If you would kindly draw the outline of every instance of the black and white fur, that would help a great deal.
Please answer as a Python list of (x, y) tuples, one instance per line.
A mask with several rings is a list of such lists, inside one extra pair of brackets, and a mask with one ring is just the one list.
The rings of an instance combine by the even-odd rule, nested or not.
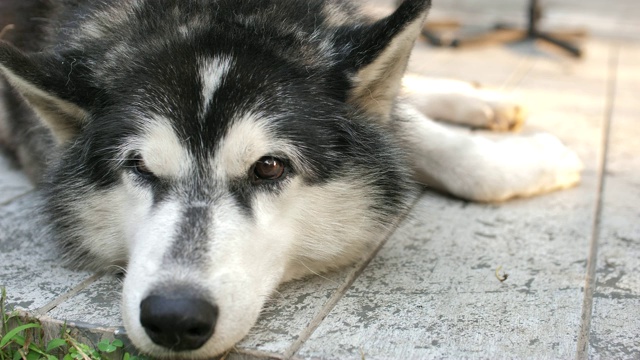
[[(522, 120), (518, 107), (500, 98), (491, 98), (463, 83), (429, 81), (415, 76), (402, 79), (413, 44), (429, 9), (429, 0), (406, 0), (393, 15), (374, 22), (362, 17), (351, 2), (339, 0), (116, 0), (112, 1), (50, 0), (11, 0), (0, 2), (0, 28), (5, 28), (0, 46), (0, 70), (8, 82), (0, 83), (0, 140), (14, 154), (34, 180), (40, 180), (55, 239), (72, 266), (100, 271), (126, 266), (122, 313), (129, 337), (141, 351), (159, 357), (207, 358), (228, 350), (249, 332), (266, 300), (282, 282), (350, 264), (388, 232), (403, 215), (417, 192), (416, 181), (476, 201), (498, 201), (572, 186), (579, 181), (580, 161), (553, 136), (511, 137), (500, 141), (454, 132), (431, 121), (424, 114), (472, 126), (510, 128)], [(257, 169), (268, 161), (283, 171), (275, 178), (264, 178)]]

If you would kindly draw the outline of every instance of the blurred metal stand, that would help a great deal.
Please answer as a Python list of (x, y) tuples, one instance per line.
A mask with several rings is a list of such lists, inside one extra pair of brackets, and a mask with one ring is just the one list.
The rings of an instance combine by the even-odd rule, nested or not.
[[(530, 0), (528, 11), (528, 25), (526, 29), (520, 29), (515, 26), (503, 24), (497, 24), (492, 31), (486, 33), (464, 37), (448, 37), (439, 35), (438, 28), (442, 27), (441, 24), (437, 24), (427, 25), (423, 30), (423, 35), (433, 46), (454, 47), (458, 47), (476, 45), (482, 45), (494, 43), (501, 43), (528, 40), (542, 40), (552, 44), (566, 51), (576, 57), (581, 57), (583, 53), (582, 49), (572, 42), (571, 40), (588, 35), (585, 30), (581, 30), (558, 32), (544, 32), (539, 30), (539, 22), (542, 17), (542, 9), (538, 0)], [(450, 21), (445, 24), (451, 24)]]

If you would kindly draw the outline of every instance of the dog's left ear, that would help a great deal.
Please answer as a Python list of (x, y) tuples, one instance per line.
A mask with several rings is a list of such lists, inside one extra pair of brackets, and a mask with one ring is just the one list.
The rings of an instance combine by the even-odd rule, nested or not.
[(0, 41), (0, 74), (4, 75), (28, 102), (43, 121), (52, 131), (58, 143), (64, 143), (73, 139), (80, 131), (87, 117), (87, 109), (95, 93), (88, 87), (83, 85), (86, 81), (86, 72), (77, 57), (53, 52), (32, 54), (26, 54), (7, 42)]
[(340, 65), (348, 78), (350, 89), (347, 94), (347, 101), (358, 107), (367, 113), (373, 114), (384, 119), (388, 119), (401, 85), (401, 80), (407, 65), (409, 57), (415, 41), (419, 35), (431, 4), (431, 0), (405, 0), (395, 12), (387, 17), (365, 26), (345, 31), (339, 37), (338, 46), (349, 49), (348, 55)]

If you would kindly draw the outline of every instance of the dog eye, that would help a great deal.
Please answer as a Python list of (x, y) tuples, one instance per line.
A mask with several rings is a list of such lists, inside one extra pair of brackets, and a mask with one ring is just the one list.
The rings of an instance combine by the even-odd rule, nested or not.
[(269, 181), (277, 180), (283, 177), (285, 173), (286, 169), (286, 165), (282, 160), (272, 157), (267, 156), (260, 159), (254, 164), (253, 169), (254, 182)]
[(152, 179), (156, 177), (151, 170), (147, 166), (143, 158), (140, 154), (135, 154), (129, 161), (128, 167), (130, 167), (138, 176), (148, 179)]

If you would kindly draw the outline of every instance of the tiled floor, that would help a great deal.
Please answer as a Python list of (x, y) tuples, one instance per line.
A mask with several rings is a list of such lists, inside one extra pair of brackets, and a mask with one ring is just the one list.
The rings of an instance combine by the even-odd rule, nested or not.
[[(434, 76), (460, 78), (499, 88), (520, 98), (530, 108), (530, 118), (524, 132), (548, 131), (557, 135), (578, 152), (586, 167), (581, 185), (567, 191), (495, 205), (471, 204), (426, 191), (409, 217), (377, 253), (374, 249), (369, 260), (339, 272), (284, 285), (269, 304), (258, 324), (230, 358), (259, 358), (263, 357), (401, 359), (444, 358), (549, 358), (640, 359), (640, 155), (640, 99), (640, 37), (638, 17), (639, 4), (631, 0), (605, 6), (596, 1), (553, 2), (569, 20), (601, 16), (601, 24), (591, 26), (595, 35), (584, 43), (587, 56), (578, 62), (553, 49), (527, 43), (460, 50), (434, 49), (418, 43), (410, 70)], [(62, 269), (34, 214), (38, 193), (27, 184), (27, 180), (0, 158), (0, 284), (8, 289), (10, 303), (46, 320), (52, 332), (65, 320), (72, 322), (87, 340), (121, 335), (119, 308), (120, 283), (115, 279)], [(479, 1), (459, 0), (434, 8), (434, 15), (451, 14), (463, 18), (476, 10), (489, 19), (492, 11), (478, 8)], [(506, 4), (501, 16), (516, 10), (511, 1), (501, 0)], [(495, 277), (498, 269), (509, 277), (502, 283)], [(620, 36), (609, 26), (610, 22), (620, 24)], [(451, 12), (452, 3), (463, 10)], [(583, 7), (578, 14), (568, 10)]]

